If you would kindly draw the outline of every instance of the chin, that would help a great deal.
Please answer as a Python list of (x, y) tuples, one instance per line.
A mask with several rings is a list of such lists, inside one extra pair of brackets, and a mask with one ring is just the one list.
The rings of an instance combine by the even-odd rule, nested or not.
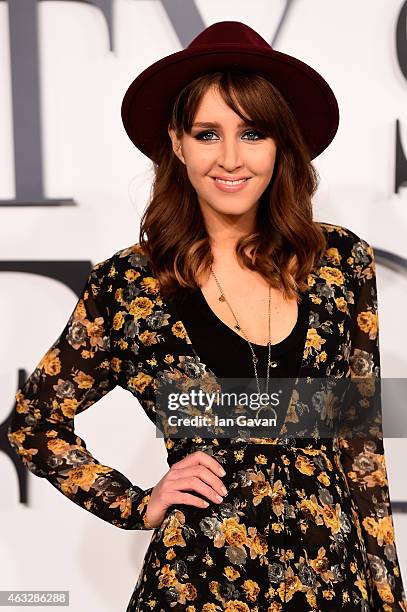
[(221, 206), (211, 205), (212, 209), (221, 214), (230, 215), (242, 215), (247, 213), (255, 207), (255, 203), (251, 206), (241, 206), (235, 205), (234, 206), (232, 202), (229, 206)]

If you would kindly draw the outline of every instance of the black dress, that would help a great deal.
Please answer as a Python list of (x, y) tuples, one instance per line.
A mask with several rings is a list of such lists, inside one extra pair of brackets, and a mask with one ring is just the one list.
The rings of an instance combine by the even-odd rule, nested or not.
[[(259, 388), (256, 381), (251, 350), (246, 339), (223, 322), (214, 312), (208, 304), (201, 290), (199, 289), (171, 300), (183, 323), (198, 355), (215, 376), (223, 382), (242, 378), (252, 383), (252, 391), (273, 393), (274, 388), (279, 390), (278, 412), (283, 414), (287, 411), (295, 379), (299, 374), (302, 356), (307, 334), (309, 311), (309, 298), (307, 292), (304, 293), (298, 307), (298, 314), (296, 322), (290, 333), (281, 341), (271, 346), (270, 357), (272, 365), (269, 369), (269, 378), (275, 381), (276, 385), (266, 384), (268, 353), (269, 349), (267, 345), (261, 345), (251, 342), (254, 353), (258, 360), (256, 365)], [(236, 437), (241, 430), (235, 428), (227, 430), (221, 442), (223, 446), (227, 446), (230, 439)], [(258, 434), (261, 438), (267, 437), (267, 432), (259, 427)], [(250, 418), (261, 414), (253, 412), (245, 415)], [(271, 416), (265, 412), (260, 416)]]
[[(204, 362), (217, 377), (253, 377), (254, 373), (251, 351), (245, 338), (234, 331), (219, 318), (209, 306), (201, 290), (200, 289), (172, 300), (197, 352)], [(270, 376), (279, 377), (295, 378), (299, 372), (308, 323), (309, 303), (308, 293), (305, 291), (298, 306), (298, 315), (296, 323), (288, 336), (281, 341), (271, 346), (271, 360), (276, 361), (278, 366), (270, 368)], [(257, 366), (258, 376), (264, 378), (266, 374), (266, 369), (268, 353), (268, 346), (251, 343), (255, 354), (258, 358)]]
[[(169, 509), (161, 525), (153, 530), (147, 520), (147, 508), (154, 486), (143, 489), (113, 467), (98, 461), (75, 430), (76, 417), (118, 386), (130, 392), (138, 400), (133, 406), (156, 424), (157, 409), (156, 392), (162, 381), (172, 382), (179, 393), (192, 386), (204, 390), (215, 382), (209, 370), (220, 376), (253, 376), (250, 348), (244, 338), (217, 319), (199, 292), (177, 307), (164, 298), (148, 258), (139, 243), (133, 244), (94, 266), (77, 303), (62, 332), (15, 394), (15, 404), (8, 428), (8, 439), (24, 464), (34, 474), (46, 479), (72, 502), (110, 524), (128, 530), (152, 529), (152, 536), (126, 612), (338, 612), (406, 612), (407, 605), (396, 548), (383, 441), (350, 435), (346, 427), (336, 437), (326, 440), (320, 431), (333, 416), (330, 392), (321, 397), (308, 382), (364, 376), (368, 384), (355, 386), (343, 403), (352, 431), (362, 432), (365, 410), (376, 403), (371, 391), (380, 375), (378, 312), (374, 251), (366, 241), (342, 226), (320, 223), (328, 245), (308, 276), (308, 287), (297, 324), (287, 338), (273, 348), (272, 355), (282, 367), (269, 369), (273, 383), (276, 376), (297, 377), (307, 385), (296, 385), (286, 414), (283, 410), (277, 434), (259, 444), (250, 442), (224, 444), (224, 439), (168, 436), (164, 440), (169, 467), (197, 450), (209, 453), (225, 468), (224, 484), (228, 492), (220, 504), (211, 501), (207, 508), (175, 503)], [(318, 427), (310, 440), (295, 436), (309, 414)], [(116, 409), (112, 415), (112, 433), (117, 437), (129, 425)], [(267, 347), (257, 346), (259, 376), (264, 379)], [(149, 467), (144, 460), (139, 467), (140, 473)]]

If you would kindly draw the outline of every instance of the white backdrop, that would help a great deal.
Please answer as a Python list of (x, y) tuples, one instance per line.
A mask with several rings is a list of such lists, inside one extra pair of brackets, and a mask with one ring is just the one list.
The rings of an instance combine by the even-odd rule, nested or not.
[[(0, 207), (0, 259), (9, 260), (88, 259), (95, 263), (138, 240), (140, 215), (148, 199), (151, 178), (150, 161), (134, 148), (123, 129), (120, 114), (121, 101), (128, 84), (141, 70), (162, 56), (183, 48), (160, 0), (117, 0), (113, 2), (114, 50), (109, 52), (107, 24), (100, 10), (86, 2), (38, 1), (41, 103), (45, 196), (75, 198), (77, 207)], [(396, 119), (401, 120), (401, 134), (407, 154), (407, 84), (397, 62), (395, 36), (397, 19), (404, 2), (400, 0), (330, 0), (296, 0), (284, 22), (275, 47), (308, 62), (326, 78), (338, 98), (341, 117), (338, 133), (329, 148), (314, 162), (322, 178), (315, 200), (315, 219), (345, 225), (375, 246), (407, 258), (407, 188), (394, 193)], [(1, 511), (0, 524), (0, 589), (69, 589), (71, 611), (124, 611), (135, 584), (152, 531), (125, 531), (109, 525), (69, 501), (46, 481), (29, 474), (29, 506), (19, 503), (17, 479), (9, 458), (0, 452)], [(56, 281), (28, 274), (3, 272), (0, 308), (1, 423), (9, 416), (17, 383), (18, 367), (31, 371), (62, 330), (78, 298), (68, 288)], [(144, 488), (155, 485), (168, 469), (163, 441), (154, 438), (154, 428), (133, 396), (117, 388), (75, 420), (77, 431), (100, 462), (113, 466)], [(377, 265), (382, 376), (405, 377), (407, 364), (405, 355), (407, 312), (401, 300), (406, 297), (407, 276)], [(14, 173), (11, 80), (7, 1), (0, 4), (0, 199), (14, 198)], [(271, 43), (286, 2), (270, 0), (194, 0), (205, 25), (228, 19), (244, 21)], [(385, 439), (385, 448), (392, 500), (407, 501), (407, 479), (405, 471), (405, 439)], [(407, 514), (394, 513), (397, 546), (404, 582), (407, 587)]]

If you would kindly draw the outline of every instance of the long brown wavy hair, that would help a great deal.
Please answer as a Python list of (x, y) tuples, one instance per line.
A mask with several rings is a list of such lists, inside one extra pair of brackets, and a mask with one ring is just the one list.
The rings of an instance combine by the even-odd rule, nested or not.
[[(183, 132), (189, 134), (202, 97), (210, 87), (216, 87), (227, 105), (246, 122), (275, 140), (277, 151), (273, 175), (259, 202), (256, 218), (256, 231), (240, 238), (236, 245), (236, 256), (244, 266), (261, 274), (272, 287), (280, 288), (286, 299), (294, 297), (300, 302), (300, 292), (307, 289), (306, 280), (320, 254), (326, 249), (326, 240), (322, 229), (312, 218), (312, 197), (318, 186), (319, 176), (311, 161), (308, 149), (292, 111), (280, 92), (267, 80), (258, 75), (237, 70), (214, 72), (195, 79), (179, 92), (167, 122), (180, 140)], [(169, 135), (163, 142), (158, 142), (150, 200), (141, 218), (139, 243), (149, 259), (154, 274), (159, 281), (164, 299), (198, 288), (197, 279), (202, 272), (206, 272), (213, 261), (209, 237), (204, 222), (196, 192), (187, 175), (186, 167), (174, 153)]]

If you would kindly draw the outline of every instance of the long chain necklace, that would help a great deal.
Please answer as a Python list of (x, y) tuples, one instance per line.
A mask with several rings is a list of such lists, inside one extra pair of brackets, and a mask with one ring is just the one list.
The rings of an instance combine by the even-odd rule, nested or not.
[[(210, 270), (214, 277), (221, 294), (218, 299), (222, 302), (226, 302), (236, 322), (235, 329), (242, 332), (249, 345), (252, 355), (252, 359), (259, 396), (261, 394), (257, 370), (258, 357), (256, 356), (251, 343), (239, 322), (234, 312), (226, 298), (219, 282), (213, 270), (212, 265), (210, 265)], [(268, 314), (269, 330), (268, 353), (267, 365), (266, 386), (265, 392), (268, 394), (269, 380), (269, 375), (270, 367), (275, 367), (278, 365), (276, 361), (271, 361), (271, 338), (270, 323), (271, 301), (271, 287), (269, 284), (269, 305)]]

